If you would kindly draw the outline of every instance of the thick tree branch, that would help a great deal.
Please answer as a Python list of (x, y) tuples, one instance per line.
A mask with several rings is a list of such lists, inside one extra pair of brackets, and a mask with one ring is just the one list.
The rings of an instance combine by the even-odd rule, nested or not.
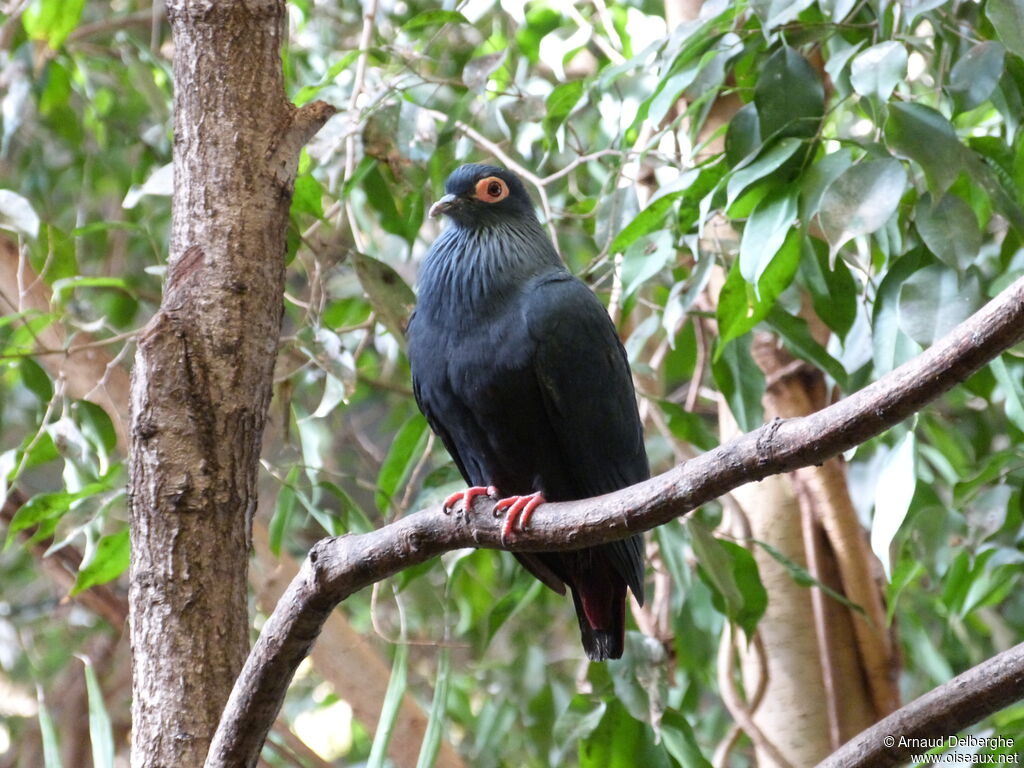
[(923, 745), (955, 734), (1024, 697), (1024, 642), (987, 660), (927, 693), (865, 730), (819, 764), (816, 768), (887, 768), (901, 764), (912, 757), (929, 751), (929, 747)]
[(741, 485), (804, 466), (818, 464), (894, 426), (967, 377), (1024, 337), (1024, 281), (1023, 277), (928, 350), (857, 393), (810, 416), (774, 421), (647, 481), (595, 499), (546, 505), (528, 529), (503, 548), (500, 539), (501, 520), (493, 516), (493, 503), (478, 502), (470, 514), (445, 515), (439, 507), (420, 511), (371, 533), (322, 540), (314, 546), (300, 572), (265, 625), (232, 691), (205, 766), (253, 766), (296, 668), (308, 652), (329, 612), (352, 592), (451, 549), (475, 547), (529, 551), (568, 550), (608, 542), (666, 523)]

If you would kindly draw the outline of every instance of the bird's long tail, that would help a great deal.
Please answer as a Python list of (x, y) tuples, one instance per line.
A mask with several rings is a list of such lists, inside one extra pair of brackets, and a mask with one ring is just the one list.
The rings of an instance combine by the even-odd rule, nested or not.
[(621, 658), (624, 649), (626, 584), (620, 580), (604, 578), (595, 583), (591, 580), (581, 581), (579, 586), (571, 585), (571, 591), (581, 632), (582, 644), (587, 655), (593, 662)]

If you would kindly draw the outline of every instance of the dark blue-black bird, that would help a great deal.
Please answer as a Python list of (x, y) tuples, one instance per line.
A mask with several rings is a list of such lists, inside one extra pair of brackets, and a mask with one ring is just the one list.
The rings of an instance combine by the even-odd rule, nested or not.
[[(430, 209), (432, 217), (443, 213), (451, 220), (426, 254), (419, 276), (417, 305), (407, 332), (415, 398), (430, 425), (443, 442), (470, 488), (447, 499), (445, 508), (483, 494), (503, 497), (497, 507), (507, 510), (503, 533), (512, 534), (518, 516), (521, 527), (539, 503), (590, 498), (648, 479), (649, 469), (628, 361), (613, 324), (597, 297), (567, 270), (538, 221), (526, 189), (517, 175), (496, 166), (469, 164), (456, 169), (447, 180), (444, 195)], [(628, 539), (579, 551), (515, 554), (522, 564), (545, 584), (563, 594), (567, 584), (572, 594), (587, 656), (594, 660), (622, 657), (627, 587), (643, 603), (644, 558), (641, 534)]]

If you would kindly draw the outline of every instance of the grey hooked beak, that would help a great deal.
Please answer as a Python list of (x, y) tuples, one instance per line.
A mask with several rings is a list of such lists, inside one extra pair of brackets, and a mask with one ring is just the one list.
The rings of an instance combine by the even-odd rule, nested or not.
[(450, 210), (456, 204), (458, 199), (456, 195), (452, 194), (445, 194), (433, 204), (429, 210), (429, 217), (436, 217)]

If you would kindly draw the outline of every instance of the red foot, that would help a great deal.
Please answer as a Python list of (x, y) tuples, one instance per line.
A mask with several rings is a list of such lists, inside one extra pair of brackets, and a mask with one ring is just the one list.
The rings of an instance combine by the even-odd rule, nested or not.
[(450, 513), (455, 505), (459, 500), (463, 500), (463, 509), (467, 512), (471, 511), (473, 499), (479, 496), (486, 496), (491, 498), (495, 498), (499, 495), (496, 487), (492, 486), (483, 487), (479, 486), (474, 486), (452, 494), (445, 501), (442, 508), (446, 513)]
[(537, 492), (532, 494), (523, 496), (513, 496), (499, 500), (494, 508), (495, 513), (508, 508), (508, 512), (502, 528), (501, 537), (502, 544), (512, 534), (518, 518), (520, 531), (525, 528), (533, 512), (537, 507), (546, 502), (542, 492)]

